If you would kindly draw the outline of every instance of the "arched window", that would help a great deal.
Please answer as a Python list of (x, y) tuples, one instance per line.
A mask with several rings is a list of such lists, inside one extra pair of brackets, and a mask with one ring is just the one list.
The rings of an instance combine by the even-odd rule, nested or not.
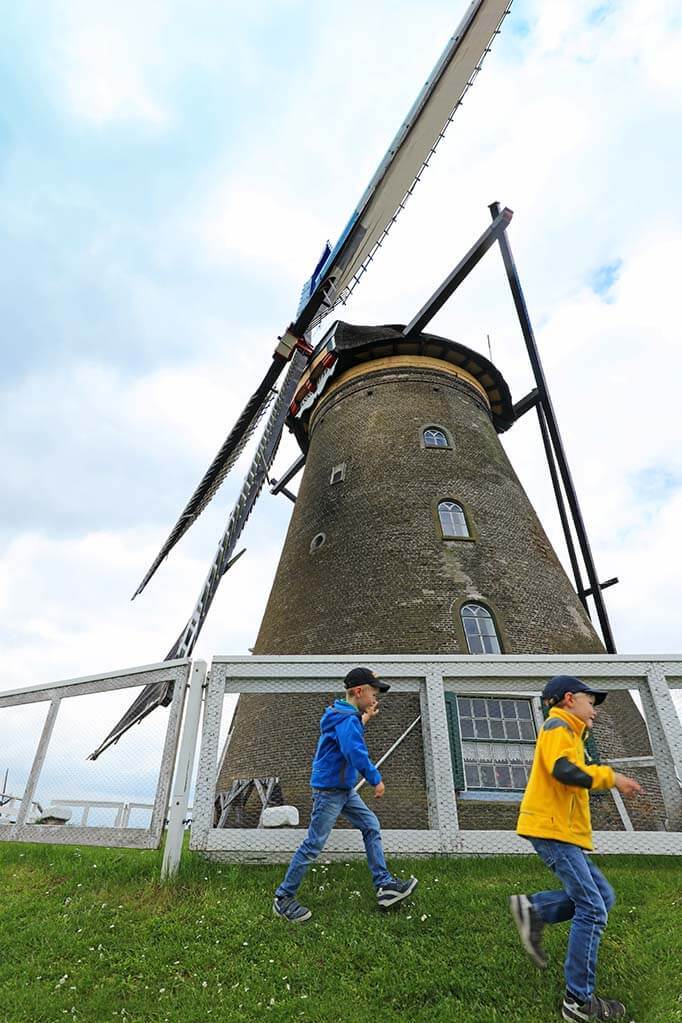
[(488, 653), (493, 654), (502, 653), (493, 617), (489, 611), (481, 605), (474, 603), (469, 603), (462, 606), (460, 614), (469, 650), (471, 654), (483, 654)]
[(432, 448), (445, 448), (449, 447), (447, 436), (444, 431), (433, 427), (424, 430), (423, 435), (424, 446)]
[(444, 538), (454, 538), (469, 537), (470, 535), (468, 527), (462, 506), (458, 502), (449, 501), (441, 501), (438, 506), (438, 511), (442, 532)]

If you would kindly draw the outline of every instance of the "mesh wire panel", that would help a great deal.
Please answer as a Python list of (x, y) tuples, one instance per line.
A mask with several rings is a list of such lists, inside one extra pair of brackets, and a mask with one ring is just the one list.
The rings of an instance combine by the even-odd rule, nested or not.
[(48, 712), (48, 704), (43, 703), (14, 707), (0, 707), (0, 826), (12, 822), (15, 818), (19, 803), (23, 795), (35, 752)]
[[(50, 806), (69, 808), (73, 812), (67, 826), (96, 827), (149, 827), (150, 812), (137, 811), (132, 815), (129, 804), (138, 803), (152, 805), (158, 782), (161, 758), (168, 722), (169, 708), (160, 708), (136, 726), (95, 762), (87, 759), (93, 745), (93, 737), (103, 721), (115, 719), (142, 689), (134, 688), (111, 693), (98, 693), (76, 696), (62, 700), (35, 793), (35, 800), (48, 814)], [(82, 801), (91, 805), (81, 806)]]

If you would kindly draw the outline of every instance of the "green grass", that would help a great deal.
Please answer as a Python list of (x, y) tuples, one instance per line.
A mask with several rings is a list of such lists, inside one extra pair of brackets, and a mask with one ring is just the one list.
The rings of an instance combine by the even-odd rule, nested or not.
[[(551, 877), (535, 857), (392, 861), (402, 874), (417, 873), (421, 883), (412, 900), (393, 913), (378, 912), (364, 863), (319, 863), (300, 893), (315, 915), (308, 925), (290, 927), (271, 914), (271, 893), (282, 874), (282, 866), (243, 867), (213, 864), (186, 853), (178, 879), (164, 886), (158, 882), (160, 853), (0, 843), (0, 1020), (7, 1023), (57, 1023), (69, 1018), (90, 1023), (165, 1023), (204, 1021), (291, 1021), (303, 1023), (427, 1023), (543, 1023), (558, 1019), (567, 924), (546, 931), (550, 967), (538, 972), (522, 950), (506, 907), (506, 895), (552, 886)], [(601, 864), (619, 896), (601, 945), (598, 989), (625, 1001), (637, 1023), (675, 1023), (682, 1020), (682, 863), (674, 858), (602, 857)]]

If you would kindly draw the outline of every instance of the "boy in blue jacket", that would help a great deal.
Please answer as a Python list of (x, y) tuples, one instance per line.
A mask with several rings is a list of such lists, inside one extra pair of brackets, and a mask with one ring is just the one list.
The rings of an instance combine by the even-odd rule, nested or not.
[(383, 796), (385, 788), (380, 773), (369, 757), (364, 737), (364, 724), (378, 712), (377, 694), (387, 692), (391, 687), (381, 680), (368, 668), (358, 667), (351, 670), (343, 680), (347, 698), (338, 700), (324, 712), (320, 724), (321, 733), (312, 766), (311, 784), (313, 792), (313, 808), (307, 836), (294, 854), (284, 879), (275, 892), (273, 912), (291, 923), (301, 923), (310, 919), (312, 912), (299, 903), (295, 896), (309, 866), (320, 854), (339, 816), (343, 816), (361, 831), (379, 906), (385, 908), (396, 904), (409, 896), (418, 883), (414, 876), (405, 881), (392, 876), (385, 863), (379, 820), (353, 789), (361, 776), (374, 787), (376, 799)]

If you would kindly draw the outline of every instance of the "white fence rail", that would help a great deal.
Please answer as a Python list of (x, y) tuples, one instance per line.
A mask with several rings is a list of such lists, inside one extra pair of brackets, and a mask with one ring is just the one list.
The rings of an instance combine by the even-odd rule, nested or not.
[[(461, 695), (538, 697), (547, 679), (558, 674), (576, 675), (602, 689), (639, 691), (641, 699), (666, 812), (670, 821), (682, 820), (682, 726), (669, 690), (682, 688), (682, 660), (671, 658), (648, 659), (623, 656), (476, 656), (457, 655), (434, 658), (417, 656), (327, 657), (214, 657), (205, 702), (199, 769), (190, 847), (216, 859), (244, 861), (285, 861), (306, 835), (302, 828), (260, 829), (213, 828), (221, 720), (226, 693), (324, 693), (338, 687), (349, 668), (366, 662), (392, 684), (392, 692), (418, 692), (421, 709), (429, 824), (425, 829), (385, 829), (383, 835), (386, 852), (395, 855), (528, 853), (528, 844), (510, 831), (462, 830), (459, 826), (444, 694), (448, 691)], [(595, 831), (595, 851), (602, 853), (682, 854), (682, 831), (636, 831), (625, 823), (625, 831)], [(324, 854), (338, 858), (362, 853), (361, 835), (342, 829), (333, 832)], [(650, 758), (636, 758), (641, 763), (651, 764)]]
[[(628, 766), (655, 766), (668, 821), (682, 822), (682, 725), (670, 692), (682, 688), (682, 659), (615, 656), (455, 656), (444, 657), (400, 656), (347, 657), (214, 657), (208, 679), (205, 662), (175, 661), (0, 693), (0, 756), (3, 749), (3, 709), (45, 703), (46, 711), (22, 792), (0, 798), (0, 840), (157, 848), (168, 824), (162, 872), (165, 877), (177, 871), (187, 819), (189, 792), (203, 702), (203, 726), (189, 847), (218, 860), (247, 861), (287, 861), (304, 836), (304, 828), (215, 828), (214, 815), (225, 694), (322, 694), (338, 687), (350, 667), (367, 662), (392, 684), (392, 692), (419, 694), (429, 827), (383, 831), (385, 850), (391, 855), (528, 853), (528, 845), (511, 831), (465, 830), (459, 824), (444, 694), (538, 697), (546, 681), (555, 674), (572, 674), (607, 690), (631, 690), (639, 693), (651, 743), (652, 757), (623, 757), (613, 765), (627, 772)], [(76, 798), (63, 800), (55, 790), (49, 804), (82, 811), (79, 821), (62, 827), (34, 822), (50, 806), (36, 793), (62, 704), (77, 696), (129, 689), (168, 679), (175, 683), (157, 766), (154, 803)], [(665, 853), (682, 855), (682, 831), (635, 831), (624, 806), (616, 799), (624, 830), (595, 832), (595, 849), (602, 853)], [(333, 832), (325, 853), (336, 858), (363, 854), (361, 835), (344, 829)], [(109, 809), (115, 817), (112, 826), (89, 825), (89, 813), (97, 809)], [(130, 812), (144, 810), (150, 815), (145, 827), (130, 827)], [(108, 720), (89, 722), (93, 748)], [(122, 738), (121, 745), (131, 742), (130, 733)]]

